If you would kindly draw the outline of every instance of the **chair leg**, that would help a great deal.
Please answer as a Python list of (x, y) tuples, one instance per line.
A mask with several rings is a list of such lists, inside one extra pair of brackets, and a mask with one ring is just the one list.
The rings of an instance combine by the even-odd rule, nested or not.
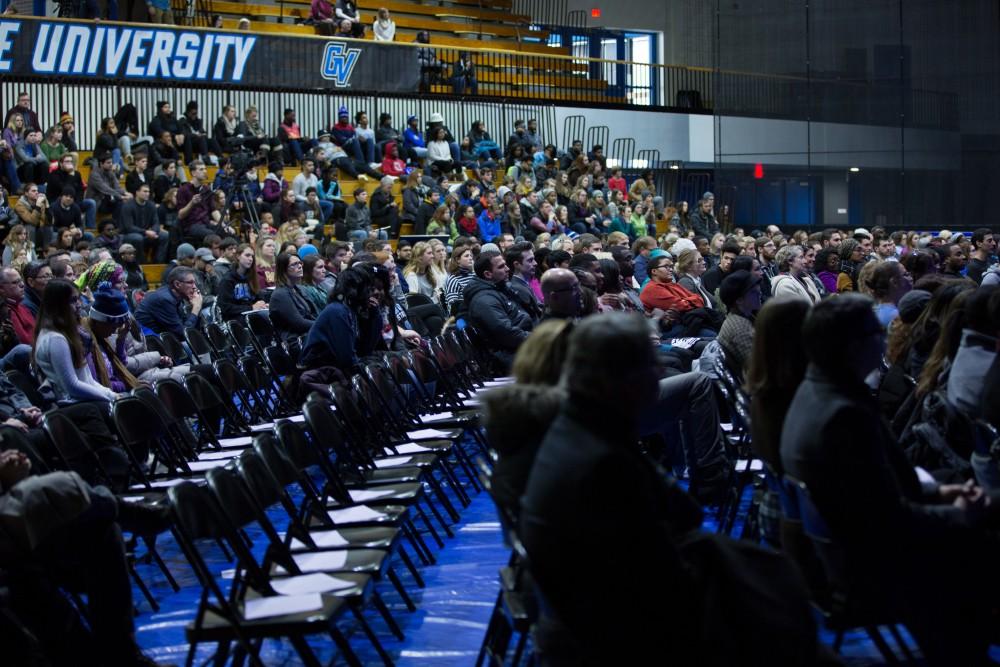
[(180, 592), (180, 587), (159, 554), (155, 546), (156, 540), (156, 536), (143, 536), (142, 538), (146, 545), (150, 555), (167, 580), (174, 592)]
[(905, 658), (908, 662), (913, 662), (915, 659), (907, 644), (903, 639), (898, 629), (897, 625), (893, 624), (888, 626), (889, 630), (900, 649), (903, 653)]
[(865, 630), (889, 665), (898, 665), (899, 661), (881, 634), (876, 626), (866, 626)]
[(503, 591), (501, 590), (498, 595), (492, 611), (490, 617), (481, 645), (479, 653), (474, 667), (481, 667), (483, 661), (486, 656), (489, 645), (492, 640), (493, 632), (501, 612), (501, 608)]
[(388, 655), (373, 631), (358, 608), (352, 605), (352, 612), (362, 628), (362, 630), (379, 655), (385, 665), (390, 666), (394, 664), (390, 656)]
[(841, 648), (845, 632), (845, 630), (841, 629), (836, 632), (834, 641), (832, 645), (832, 650), (839, 655)]
[(322, 664), (309, 646), (302, 635), (295, 634), (289, 637), (290, 642), (303, 662), (308, 667), (321, 667)]
[(427, 566), (432, 564), (436, 561), (423, 539), (418, 530), (413, 526), (411, 520), (401, 525), (406, 538), (410, 543), (423, 565)]
[(523, 654), (527, 639), (527, 633), (521, 632), (515, 649), (515, 653), (513, 658), (512, 667), (518, 667)]
[(335, 627), (331, 627), (329, 633), (334, 642), (350, 667), (362, 667), (362, 664), (346, 639), (340, 631)]
[(401, 596), (409, 612), (415, 612), (416, 608), (412, 600), (407, 593), (393, 567), (389, 566), (386, 573), (398, 594)]
[[(444, 548), (444, 544), (437, 532), (418, 503), (414, 505), (414, 506), (423, 523), (430, 533), (434, 540), (440, 548)], [(431, 510), (436, 514), (433, 504), (428, 499), (427, 503)], [(441, 520), (438, 515), (439, 522)]]
[(143, 596), (150, 605), (154, 612), (158, 612), (160, 609), (158, 603), (142, 580), (132, 563), (128, 563), (129, 572), (134, 582), (140, 590)]
[(401, 641), (405, 638), (401, 629), (398, 624), (392, 616), (389, 610), (381, 596), (377, 591), (373, 591), (372, 596), (372, 600), (376, 608), (385, 621), (396, 638)]
[[(458, 523), (460, 518), (444, 491), (440, 483), (433, 475), (428, 474), (426, 480), (433, 490), (436, 498), (445, 509), (451, 519), (451, 523)], [(454, 537), (447, 522), (445, 522), (438, 512), (434, 503), (428, 502), (437, 519), (444, 529), (448, 537)]]
[(405, 549), (401, 544), (399, 550), (399, 555), (419, 588), (425, 588), (425, 583)]

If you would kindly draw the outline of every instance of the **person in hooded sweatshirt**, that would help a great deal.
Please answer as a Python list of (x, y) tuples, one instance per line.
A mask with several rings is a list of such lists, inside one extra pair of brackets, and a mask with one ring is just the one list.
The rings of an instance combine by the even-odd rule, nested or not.
[(397, 178), (403, 176), (406, 172), (406, 162), (400, 157), (398, 145), (395, 141), (390, 141), (384, 145), (383, 154), (383, 159), (381, 165), (383, 175)]

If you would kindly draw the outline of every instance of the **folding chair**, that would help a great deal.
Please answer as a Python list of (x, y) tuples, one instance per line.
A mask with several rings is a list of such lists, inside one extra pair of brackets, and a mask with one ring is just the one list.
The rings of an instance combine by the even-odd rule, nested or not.
[[(313, 667), (321, 664), (305, 640), (306, 635), (328, 634), (350, 665), (360, 667), (361, 663), (334, 622), (350, 609), (350, 604), (344, 599), (328, 593), (321, 594), (318, 609), (247, 619), (247, 606), (253, 606), (258, 599), (277, 595), (264, 572), (257, 566), (252, 554), (248, 554), (244, 542), (227, 523), (215, 497), (207, 488), (185, 483), (167, 490), (175, 520), (174, 535), (202, 588), (195, 619), (186, 626), (186, 637), (190, 644), (185, 663), (188, 667), (193, 664), (198, 644), (202, 642), (217, 643), (216, 664), (225, 664), (234, 641), (255, 667), (265, 667), (260, 655), (261, 639), (287, 637), (304, 663)], [(241, 565), (228, 590), (223, 590), (202, 554), (200, 542), (205, 539), (227, 542), (236, 551)]]
[(185, 329), (185, 339), (194, 357), (191, 362), (202, 364), (211, 364), (216, 354), (209, 340), (206, 336), (199, 328), (191, 328)]
[(826, 608), (817, 606), (823, 617), (828, 628), (836, 633), (832, 648), (836, 652), (840, 651), (844, 635), (847, 630), (859, 627), (863, 628), (889, 665), (900, 663), (878, 629), (878, 625), (887, 625), (894, 639), (909, 662), (914, 659), (896, 626), (900, 621), (878, 607), (878, 601), (870, 600), (860, 601), (851, 589), (846, 571), (845, 558), (842, 547), (836, 543), (828, 526), (815, 504), (805, 483), (786, 474), (784, 480), (794, 492), (805, 532), (815, 548), (830, 587), (829, 604)]
[[(363, 505), (352, 501), (349, 491), (340, 476), (334, 460), (315, 442), (309, 442), (304, 431), (295, 424), (285, 421), (279, 421), (276, 427), (277, 441), (297, 472), (297, 481), (304, 494), (302, 513), (311, 517), (310, 526), (335, 527), (392, 527), (402, 530), (413, 548), (426, 565), (436, 562), (433, 554), (413, 524), (407, 507), (381, 505), (377, 511), (345, 512), (340, 511)], [(414, 505), (413, 510), (439, 546), (443, 548), (443, 543), (429, 520), (419, 505)], [(320, 485), (316, 485), (305, 471), (314, 466), (322, 476)]]

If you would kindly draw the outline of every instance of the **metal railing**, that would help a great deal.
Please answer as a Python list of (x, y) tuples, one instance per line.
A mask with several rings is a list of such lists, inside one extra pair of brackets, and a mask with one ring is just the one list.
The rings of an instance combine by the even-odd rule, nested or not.
[[(360, 89), (353, 89), (360, 94), (380, 94), (379, 81), (399, 82), (419, 67), (419, 77), (412, 89), (386, 88), (396, 94), (443, 97), (463, 100), (591, 107), (637, 108), (817, 121), (945, 129), (958, 128), (958, 105), (955, 94), (909, 89), (904, 87), (642, 63), (567, 55), (566, 49), (552, 48), (551, 53), (493, 48), (473, 48), (405, 43), (386, 45), (370, 41), (342, 39), (347, 48), (372, 52), (377, 59), (380, 48), (406, 52)], [(261, 40), (280, 41), (284, 61), (305, 64), (318, 62), (329, 37), (259, 32)], [(278, 68), (263, 73), (258, 66), (254, 83), (232, 82), (233, 87), (302, 92), (301, 79), (298, 86)], [(174, 0), (175, 11), (183, 9), (185, 22), (200, 24), (210, 22), (211, 0)], [(456, 64), (463, 59), (473, 64), (474, 77), (458, 78)], [(430, 48), (431, 60), (420, 63), (420, 47)]]

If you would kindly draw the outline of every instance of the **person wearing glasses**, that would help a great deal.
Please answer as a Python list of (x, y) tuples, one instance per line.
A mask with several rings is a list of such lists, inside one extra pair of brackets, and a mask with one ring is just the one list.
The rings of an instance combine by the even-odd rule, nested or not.
[(170, 271), (163, 286), (145, 296), (136, 311), (135, 317), (142, 326), (157, 334), (168, 331), (177, 336), (180, 340), (184, 340), (184, 329), (198, 327), (203, 298), (197, 286), (194, 270), (187, 267), (176, 267)]
[(277, 334), (284, 340), (289, 340), (309, 332), (318, 314), (316, 304), (308, 298), (300, 288), (304, 273), (304, 262), (295, 254), (281, 252), (276, 259), (276, 286), (269, 302), (269, 316)]

